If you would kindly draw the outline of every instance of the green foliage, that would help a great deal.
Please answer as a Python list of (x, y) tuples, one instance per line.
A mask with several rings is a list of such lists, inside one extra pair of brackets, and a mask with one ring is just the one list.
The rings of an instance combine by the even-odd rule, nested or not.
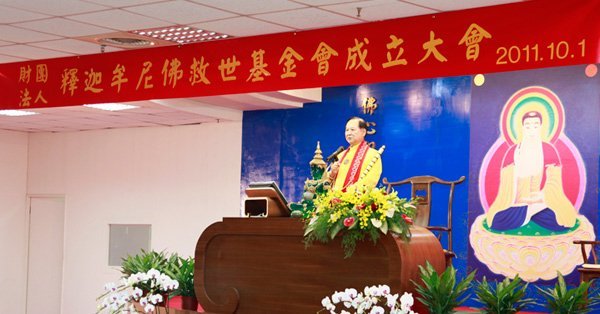
[(413, 281), (420, 296), (416, 298), (428, 308), (429, 312), (433, 314), (441, 314), (454, 313), (454, 309), (467, 300), (471, 295), (468, 290), (475, 275), (475, 271), (471, 272), (466, 278), (457, 283), (456, 278), (456, 271), (452, 266), (448, 267), (440, 276), (436, 271), (428, 261), (425, 267), (419, 266), (421, 280), (423, 284), (421, 285)]
[(189, 296), (195, 296), (194, 285), (193, 281), (194, 273), (194, 258), (190, 257), (186, 258), (178, 257), (176, 261), (174, 261), (172, 268), (165, 271), (166, 274), (173, 279), (177, 280), (179, 283), (179, 287), (174, 291), (172, 295)]
[(483, 279), (478, 285), (476, 289), (476, 300), (485, 306), (481, 313), (498, 314), (509, 314), (518, 312), (527, 306), (535, 304), (534, 300), (530, 298), (524, 298), (528, 285), (523, 283), (521, 278), (517, 275), (514, 280), (506, 279), (499, 283), (492, 284), (488, 283), (485, 277)]
[(129, 255), (125, 258), (122, 259), (121, 269), (121, 273), (126, 277), (139, 272), (146, 272), (152, 269), (156, 269), (162, 273), (170, 267), (171, 263), (177, 259), (177, 254), (172, 254), (171, 256), (167, 257), (166, 253), (153, 251), (147, 252), (142, 249), (141, 252), (133, 256)]
[(590, 293), (590, 298), (587, 295), (592, 282), (583, 282), (577, 287), (570, 289), (569, 290), (566, 284), (564, 278), (560, 272), (558, 272), (558, 280), (554, 287), (543, 289), (538, 287), (538, 289), (546, 300), (547, 301), (545, 305), (552, 313), (569, 314), (584, 313), (590, 313), (600, 302), (600, 300), (596, 293)]

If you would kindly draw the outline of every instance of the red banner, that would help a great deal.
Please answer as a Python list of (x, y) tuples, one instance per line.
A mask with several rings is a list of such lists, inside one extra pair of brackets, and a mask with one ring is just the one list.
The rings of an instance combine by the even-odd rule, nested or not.
[(600, 0), (538, 0), (505, 5), (309, 31), (240, 38), (203, 43), (73, 57), (4, 64), (0, 64), (0, 109), (39, 108), (97, 103), (198, 96), (346, 85), (537, 68), (599, 62), (600, 56)]

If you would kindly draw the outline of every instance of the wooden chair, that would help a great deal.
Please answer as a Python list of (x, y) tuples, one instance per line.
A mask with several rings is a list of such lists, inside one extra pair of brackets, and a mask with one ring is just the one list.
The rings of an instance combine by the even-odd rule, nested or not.
[[(580, 245), (583, 259), (583, 264), (577, 269), (580, 274), (580, 282), (586, 282), (596, 278), (600, 278), (600, 265), (598, 262), (598, 258), (596, 250), (598, 245), (600, 245), (600, 241), (580, 240), (576, 240), (572, 243)], [(586, 251), (586, 245), (590, 245), (591, 248), (590, 253), (590, 257)], [(591, 257), (591, 260), (588, 258)]]
[[(417, 198), (417, 214), (414, 221), (415, 225), (422, 226), (437, 234), (438, 239), (441, 243), (441, 237), (444, 232), (447, 236), (447, 240), (448, 246), (444, 251), (446, 259), (446, 267), (452, 265), (452, 258), (457, 257), (452, 249), (452, 209), (454, 194), (454, 190), (456, 185), (464, 182), (466, 176), (461, 176), (458, 180), (452, 181), (446, 181), (433, 176), (425, 175), (427, 176), (414, 176), (400, 181), (390, 182), (385, 177), (382, 181), (388, 193), (395, 187), (407, 184), (411, 184), (411, 198)], [(431, 196), (432, 184), (440, 184), (449, 186), (449, 191), (447, 211), (447, 226), (431, 226), (430, 222), (431, 214)]]

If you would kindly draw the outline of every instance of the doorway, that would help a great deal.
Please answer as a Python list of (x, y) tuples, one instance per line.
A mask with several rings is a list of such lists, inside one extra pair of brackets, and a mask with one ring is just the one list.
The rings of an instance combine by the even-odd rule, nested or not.
[(63, 268), (64, 234), (64, 218), (65, 206), (64, 197), (54, 196), (43, 197), (29, 196), (29, 203), (27, 275), (26, 314), (44, 313), (49, 314), (61, 314)]

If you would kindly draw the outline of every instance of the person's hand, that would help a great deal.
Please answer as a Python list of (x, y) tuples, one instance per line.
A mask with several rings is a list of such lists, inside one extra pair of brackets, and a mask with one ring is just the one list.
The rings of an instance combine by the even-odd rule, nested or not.
[(543, 193), (541, 192), (533, 192), (535, 193), (531, 193), (530, 197), (523, 198), (522, 201), (527, 204), (530, 205), (543, 202)]
[(339, 171), (340, 163), (341, 162), (337, 161), (332, 164), (331, 163), (331, 167), (330, 172), (331, 176), (335, 177)]

